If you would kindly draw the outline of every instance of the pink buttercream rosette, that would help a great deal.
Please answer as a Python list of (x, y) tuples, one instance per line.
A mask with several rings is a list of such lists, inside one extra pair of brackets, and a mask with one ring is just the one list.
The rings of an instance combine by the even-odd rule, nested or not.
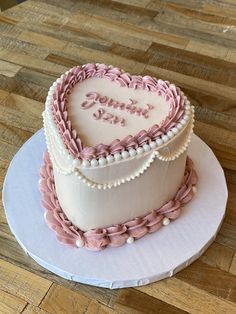
[(197, 182), (198, 178), (195, 170), (194, 170), (192, 161), (188, 156), (186, 163), (185, 173), (181, 185), (173, 199), (168, 202), (161, 207), (152, 211), (144, 216), (116, 225), (104, 228), (98, 228), (89, 230), (85, 232), (81, 230), (77, 227), (67, 218), (60, 205), (56, 193), (52, 166), (48, 152), (44, 153), (44, 164), (40, 171), (40, 190), (42, 194), (42, 204), (45, 209), (45, 219), (49, 227), (54, 231), (59, 242), (76, 247), (76, 241), (81, 239), (86, 248), (92, 250), (100, 250), (106, 248), (107, 246), (116, 247), (123, 245), (130, 236), (136, 240), (142, 237), (146, 234), (155, 232), (161, 228), (165, 217), (171, 221), (178, 218), (184, 205), (188, 203), (192, 199), (194, 194), (193, 189)]

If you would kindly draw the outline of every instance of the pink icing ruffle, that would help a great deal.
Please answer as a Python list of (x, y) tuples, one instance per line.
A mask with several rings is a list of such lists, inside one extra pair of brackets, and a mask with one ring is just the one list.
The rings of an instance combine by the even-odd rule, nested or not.
[(196, 173), (193, 167), (193, 163), (191, 159), (187, 157), (185, 173), (181, 185), (174, 198), (159, 208), (154, 210), (142, 217), (138, 217), (134, 219), (121, 224), (105, 228), (97, 228), (83, 232), (68, 219), (60, 206), (56, 193), (52, 165), (47, 151), (44, 155), (44, 164), (40, 171), (41, 182), (40, 183), (40, 190), (42, 194), (42, 204), (45, 209), (45, 219), (48, 225), (55, 233), (58, 240), (62, 243), (76, 247), (76, 241), (79, 239), (83, 240), (86, 248), (95, 251), (103, 249), (108, 246), (115, 247), (123, 245), (130, 236), (137, 240), (146, 234), (155, 232), (161, 228), (163, 220), (166, 217), (173, 221), (178, 218), (181, 212), (182, 207), (193, 198), (193, 189), (192, 187), (196, 185), (198, 178)]
[[(110, 154), (114, 154), (131, 148), (135, 148), (156, 139), (163, 134), (165, 134), (178, 123), (184, 114), (184, 101), (183, 94), (179, 88), (167, 81), (159, 80), (150, 76), (139, 76), (131, 75), (118, 68), (108, 66), (104, 64), (87, 64), (83, 67), (79, 65), (71, 69), (64, 77), (62, 82), (58, 84), (54, 93), (51, 103), (51, 109), (55, 123), (64, 142), (67, 148), (73, 157), (90, 160), (96, 158), (105, 157)], [(78, 133), (72, 126), (67, 110), (68, 95), (72, 92), (74, 85), (90, 77), (94, 77), (107, 78), (115, 82), (120, 85), (135, 89), (141, 89), (154, 92), (163, 97), (170, 103), (170, 109), (168, 115), (159, 125), (155, 124), (149, 130), (142, 130), (135, 136), (130, 135), (121, 140), (116, 138), (111, 144), (107, 145), (101, 143), (93, 147), (84, 147)]]

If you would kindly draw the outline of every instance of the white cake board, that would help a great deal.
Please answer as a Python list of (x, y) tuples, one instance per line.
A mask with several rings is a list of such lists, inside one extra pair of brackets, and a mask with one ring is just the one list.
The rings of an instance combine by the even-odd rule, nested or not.
[(4, 183), (3, 198), (7, 219), (12, 232), (23, 249), (39, 264), (56, 274), (67, 279), (87, 284), (114, 289), (119, 288), (144, 285), (171, 276), (187, 266), (199, 257), (213, 241), (224, 217), (227, 198), (227, 189), (223, 171), (219, 163), (211, 150), (201, 139), (194, 135), (189, 149), (189, 155), (193, 159), (199, 178), (197, 186), (197, 193), (194, 198), (184, 209), (180, 218), (153, 234), (149, 234), (130, 245), (126, 244), (118, 248), (107, 248), (103, 251), (97, 252), (68, 247), (57, 242), (54, 232), (47, 227), (43, 216), (44, 210), (41, 206), (41, 196), (38, 188), (39, 170), (43, 162), (42, 157), (46, 148), (43, 132), (41, 129), (24, 144), (15, 156), (10, 165)]

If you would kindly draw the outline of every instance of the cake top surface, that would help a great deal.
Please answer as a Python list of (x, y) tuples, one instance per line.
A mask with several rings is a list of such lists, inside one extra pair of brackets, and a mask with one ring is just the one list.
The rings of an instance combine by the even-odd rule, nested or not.
[(51, 104), (46, 105), (47, 112), (51, 112), (52, 118), (58, 133), (63, 141), (66, 148), (73, 158), (79, 158), (83, 160), (89, 160), (116, 154), (128, 149), (136, 149), (160, 138), (172, 138), (176, 133), (176, 128), (183, 120), (185, 124), (190, 117), (186, 116), (188, 104), (186, 98), (179, 88), (167, 81), (159, 80), (153, 77), (132, 75), (118, 68), (101, 64), (87, 64), (72, 68), (54, 83), (49, 93), (52, 97), (47, 101)]
[(121, 139), (129, 135), (135, 136), (141, 130), (147, 130), (156, 123), (159, 124), (165, 119), (169, 112), (170, 108), (170, 104), (162, 96), (158, 96), (156, 92), (139, 89), (130, 88), (126, 86), (121, 86), (108, 78), (103, 78), (93, 77), (76, 84), (68, 98), (68, 116), (73, 126), (78, 132), (83, 143), (87, 146), (93, 146), (102, 143), (107, 145), (115, 139)]

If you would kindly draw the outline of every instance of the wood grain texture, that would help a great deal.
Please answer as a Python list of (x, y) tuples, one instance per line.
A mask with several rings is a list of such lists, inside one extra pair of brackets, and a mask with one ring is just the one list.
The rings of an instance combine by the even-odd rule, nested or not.
[(15, 296), (0, 290), (0, 304), (1, 314), (12, 314), (21, 313), (27, 304), (27, 302)]
[(44, 269), (25, 254), (9, 230), (2, 203), (0, 207), (0, 313), (33, 313), (44, 314), (67, 313), (160, 313), (204, 313), (236, 313), (236, 115), (236, 0), (97, 0), (28, 0), (0, 14), (0, 186), (2, 191), (4, 178), (10, 161), (22, 144), (38, 130), (42, 127), (42, 112), (49, 87), (55, 79), (72, 66), (89, 62), (102, 62), (120, 67), (135, 74), (150, 75), (170, 81), (178, 85), (187, 95), (196, 109), (196, 124), (195, 131), (214, 151), (225, 171), (229, 192), (229, 197), (225, 219), (215, 241), (205, 253), (194, 263), (173, 277), (147, 286), (120, 290), (109, 290), (68, 281), (59, 277)]

